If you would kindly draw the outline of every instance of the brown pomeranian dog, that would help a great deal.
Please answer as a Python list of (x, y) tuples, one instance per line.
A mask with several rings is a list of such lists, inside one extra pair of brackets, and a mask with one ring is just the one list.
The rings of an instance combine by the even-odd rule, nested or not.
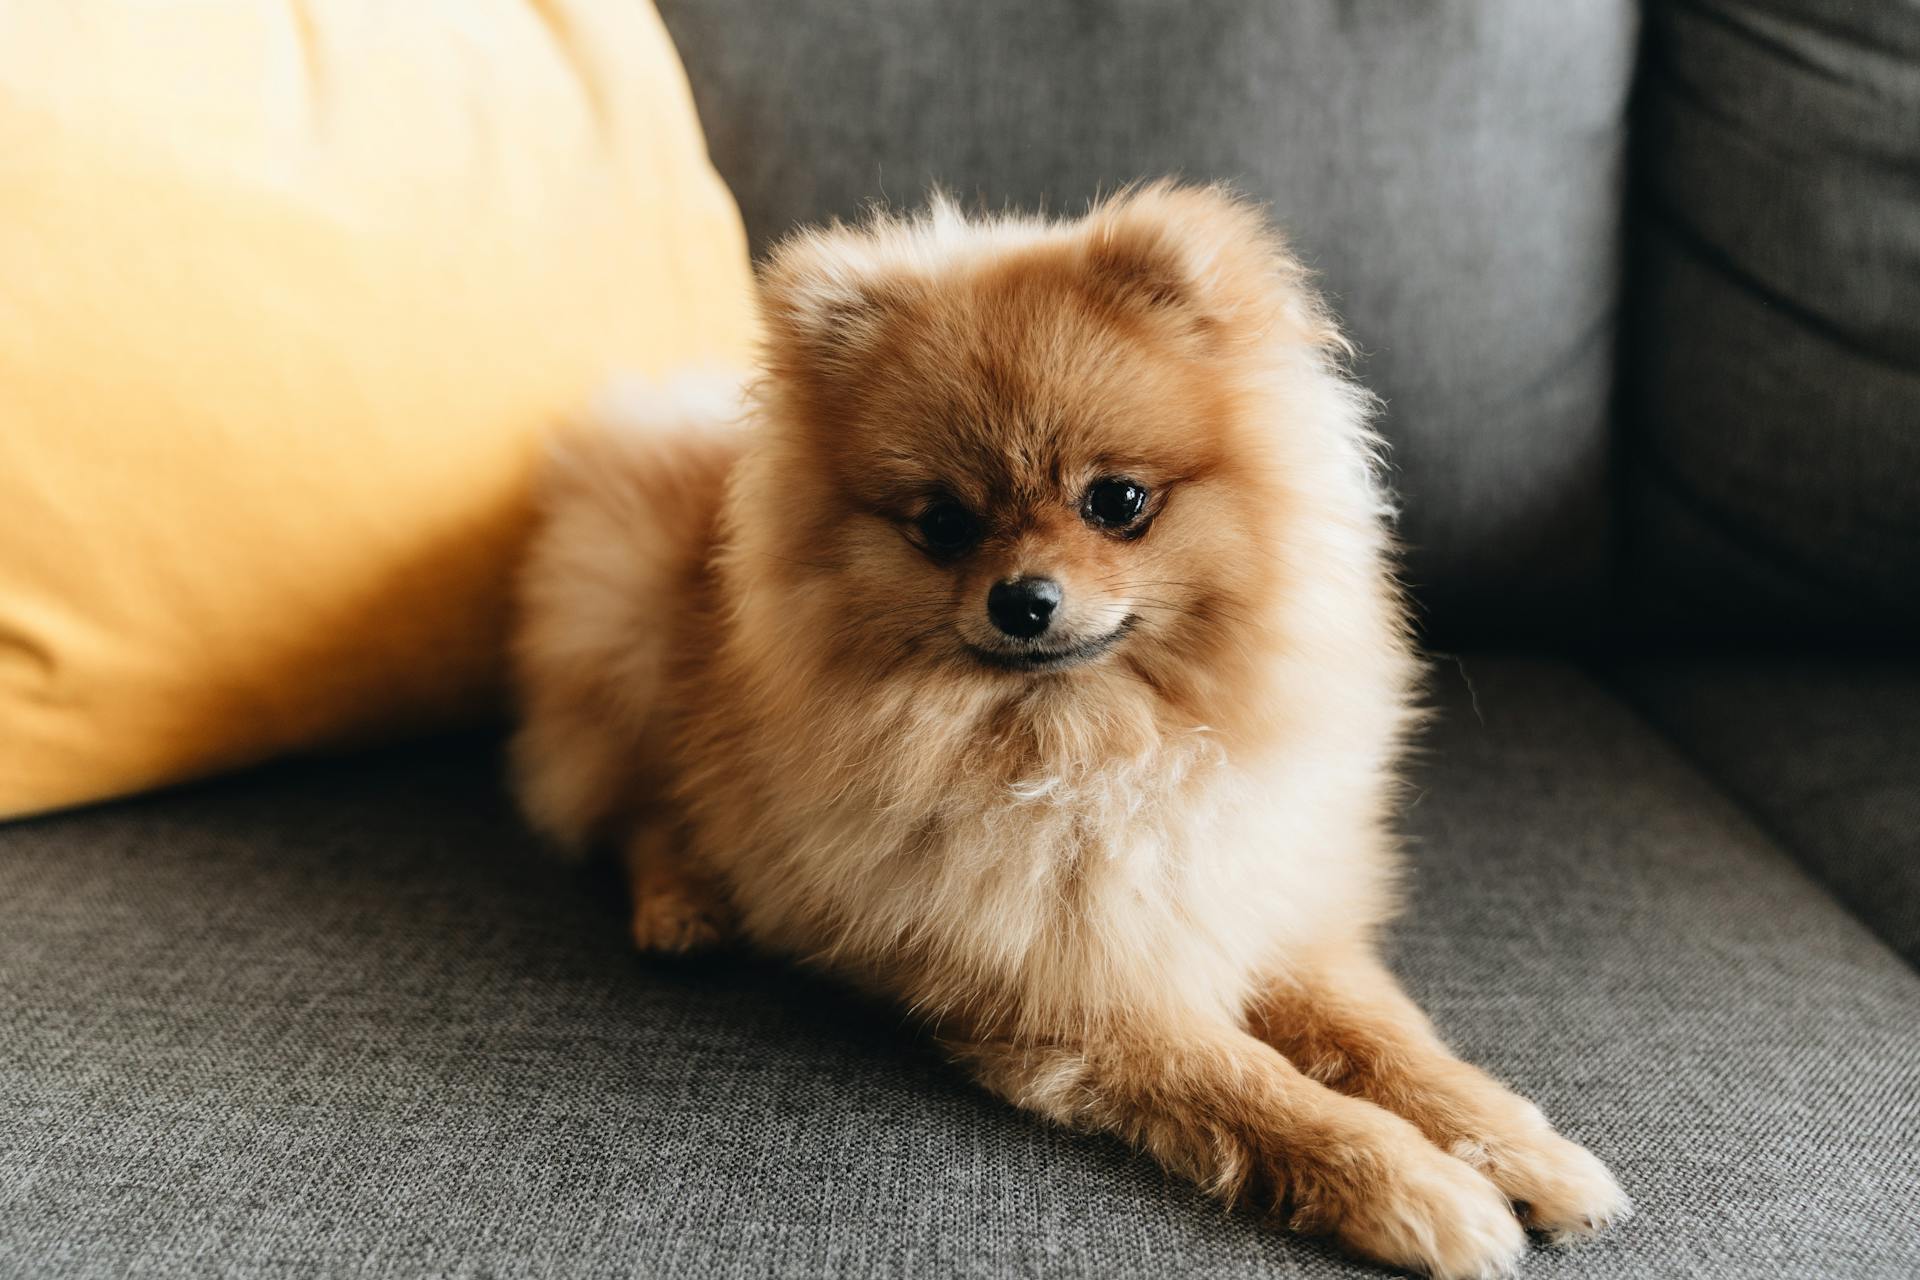
[(1259, 212), (1223, 191), (1158, 184), (1117, 195), (1078, 220), (968, 219), (940, 200), (923, 216), (799, 234), (763, 270), (765, 361), (743, 402), (714, 404), (667, 392), (564, 443), (524, 579), (516, 662), (525, 718), (514, 753), (524, 805), (537, 827), (567, 846), (617, 846), (632, 874), (634, 935), (641, 947), (681, 951), (732, 936), (832, 972), (909, 1008), (986, 1087), (1022, 1109), (1136, 1142), (1171, 1168), (1372, 1258), (1446, 1278), (1508, 1273), (1532, 1228), (1561, 1239), (1588, 1233), (1627, 1212), (1627, 1199), (1598, 1159), (1555, 1133), (1537, 1108), (1450, 1054), (1375, 955), (1374, 934), (1391, 913), (1395, 856), (1387, 818), (1418, 672), (1394, 584), (1366, 395), (1345, 377), (1341, 334)]

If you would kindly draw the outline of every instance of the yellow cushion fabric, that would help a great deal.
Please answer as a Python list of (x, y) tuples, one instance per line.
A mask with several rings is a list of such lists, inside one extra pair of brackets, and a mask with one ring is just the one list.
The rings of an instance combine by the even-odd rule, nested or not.
[(656, 14), (643, 0), (217, 0), (161, 5), (109, 0), (26, 0), (0, 7), (0, 817), (34, 812), (184, 778), (298, 748), (479, 717), (498, 707), (504, 601), (542, 435), (612, 374), (739, 362), (751, 344), (751, 279), (737, 210), (709, 165), (682, 71)]

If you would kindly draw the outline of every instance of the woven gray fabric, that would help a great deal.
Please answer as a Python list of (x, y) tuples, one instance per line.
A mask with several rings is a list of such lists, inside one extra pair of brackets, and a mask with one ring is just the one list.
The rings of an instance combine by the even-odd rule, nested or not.
[(1891, 945), (1920, 967), (1920, 661), (1867, 657), (1721, 659), (1644, 661), (1621, 668), (1613, 678), (1646, 716), (1679, 744), (1700, 768), (1755, 813), (1762, 825)]
[[(595, 882), (534, 858), (498, 790), (494, 748), (472, 741), (330, 763), (289, 765), (204, 787), (0, 829), (0, 1274), (8, 1276), (773, 1276), (1326, 1277), (1379, 1275), (1215, 1207), (1110, 1141), (1055, 1132), (983, 1098), (879, 1011), (771, 965), (742, 960), (660, 965), (627, 954), (618, 910)], [(1471, 692), (1452, 669), (1409, 823), (1416, 837), (1412, 910), (1394, 945), (1398, 963), (1458, 1047), (1515, 1082), (1612, 1162), (1642, 1210), (1622, 1231), (1573, 1252), (1533, 1251), (1530, 1277), (1912, 1277), (1920, 1259), (1920, 979), (1835, 904), (1618, 702), (1561, 665), (1471, 661)]]
[(1652, 5), (1636, 149), (1641, 181), (1626, 394), (1633, 460), (1630, 577), (1647, 618), (1663, 629), (1806, 633), (1920, 628), (1920, 291), (1920, 214), (1913, 177), (1920, 169), (1920, 0), (1696, 0)]
[(1639, 7), (1628, 0), (1546, 6), (1535, 0), (1435, 0), (1417, 5), (1333, 0), (1098, 0), (1056, 5), (1014, 0), (663, 0), (660, 8), (685, 62), (716, 164), (737, 195), (756, 249), (801, 222), (858, 214), (869, 200), (914, 204), (935, 181), (988, 206), (1078, 211), (1097, 192), (1159, 174), (1230, 180), (1274, 208), (1366, 351), (1361, 374), (1384, 398), (1414, 583), (1441, 631), (1515, 631), (1595, 609), (1608, 540), (1606, 409), (1613, 379), (1624, 112)]

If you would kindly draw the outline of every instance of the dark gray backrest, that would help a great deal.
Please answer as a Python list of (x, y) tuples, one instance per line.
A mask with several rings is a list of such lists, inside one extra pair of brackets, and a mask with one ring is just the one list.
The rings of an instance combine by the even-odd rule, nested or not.
[(1443, 636), (1536, 631), (1597, 607), (1610, 543), (1608, 411), (1614, 363), (1625, 101), (1632, 69), (1638, 6), (1625, 0), (660, 0), (688, 70), (716, 164), (738, 197), (756, 250), (799, 223), (855, 214), (872, 198), (911, 205), (936, 181), (983, 203), (1077, 211), (1097, 192), (1148, 175), (1228, 180), (1272, 206), (1366, 351), (1359, 373), (1385, 400), (1412, 581)]
[(1635, 244), (1624, 413), (1630, 485), (1628, 579), (1651, 625), (1744, 634), (1864, 632), (1911, 637), (1920, 625), (1920, 0), (1696, 0), (1651, 5), (1638, 123)]

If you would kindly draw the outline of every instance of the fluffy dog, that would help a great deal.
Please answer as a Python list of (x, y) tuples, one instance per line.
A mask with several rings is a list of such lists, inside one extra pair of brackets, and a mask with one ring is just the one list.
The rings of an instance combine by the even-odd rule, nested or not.
[(1395, 854), (1386, 822), (1418, 673), (1394, 583), (1365, 395), (1345, 377), (1342, 335), (1260, 213), (1223, 191), (1158, 184), (1117, 195), (1078, 220), (968, 219), (940, 200), (925, 215), (799, 234), (763, 270), (765, 356), (742, 409), (664, 395), (563, 445), (524, 580), (516, 663), (525, 719), (514, 749), (523, 804), (536, 825), (563, 844), (618, 846), (631, 873), (637, 943), (677, 951), (736, 934), (898, 1000), (995, 1094), (1061, 1123), (1119, 1134), (1224, 1197), (1245, 1199), (1373, 1258), (1443, 1277), (1495, 1276), (1515, 1265), (1529, 1226), (1559, 1238), (1589, 1233), (1628, 1208), (1602, 1163), (1553, 1131), (1538, 1109), (1450, 1054), (1374, 954), (1374, 933), (1391, 914)]

